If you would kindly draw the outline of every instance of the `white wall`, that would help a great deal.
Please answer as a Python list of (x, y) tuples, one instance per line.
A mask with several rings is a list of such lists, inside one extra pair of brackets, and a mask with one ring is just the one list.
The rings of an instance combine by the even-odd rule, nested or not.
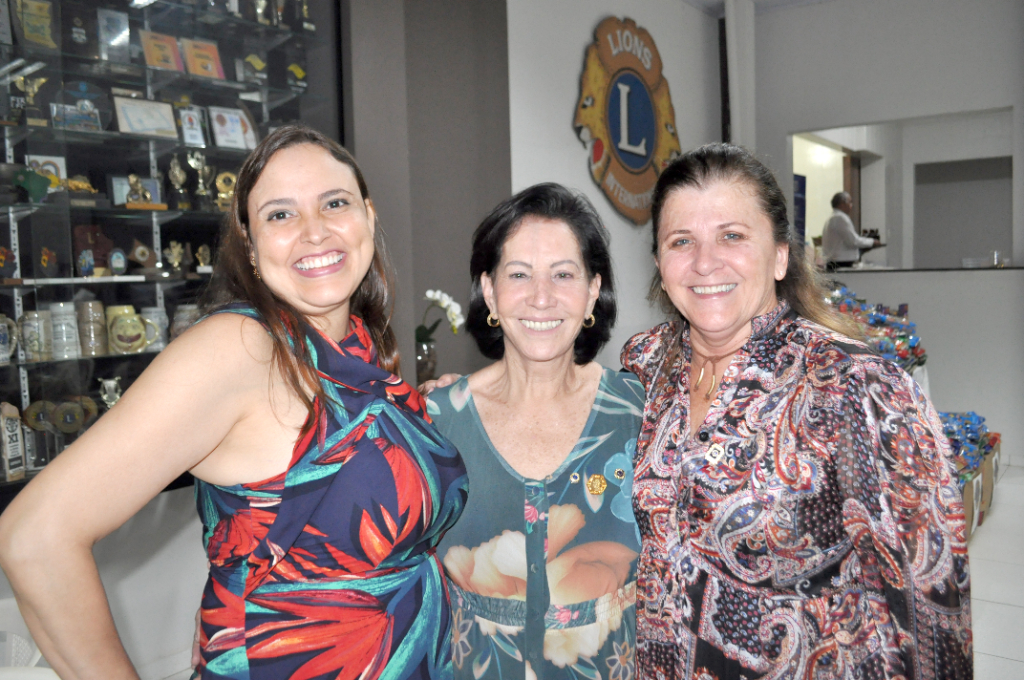
[[(1011, 151), (1018, 169), (1024, 160), (1024, 1), (1019, 0), (835, 0), (826, 3), (792, 6), (758, 14), (756, 19), (758, 152), (777, 172), (782, 188), (792, 196), (789, 134), (800, 132), (937, 115), (1013, 107)], [(1014, 259), (1024, 262), (1024, 183), (1014, 183)], [(903, 220), (912, 220), (914, 212), (903, 207)], [(903, 245), (903, 259), (914, 250)]]
[(1003, 434), (1003, 456), (1009, 455), (1012, 465), (1024, 465), (1024, 357), (1020, 350), (1024, 341), (1024, 269), (999, 270), (927, 271), (906, 271), (862, 273), (844, 272), (836, 276), (862, 298), (894, 307), (903, 301), (910, 304), (910, 320), (915, 322), (929, 358), (927, 364), (932, 400), (940, 411), (975, 411), (986, 418), (989, 429)]
[[(131, 659), (143, 680), (160, 680), (189, 669), (195, 624), (194, 619), (208, 574), (206, 556), (202, 546), (202, 526), (195, 507), (192, 487), (160, 494), (120, 528), (95, 546), (94, 553), (119, 634)], [(9, 582), (0, 572), (0, 629), (27, 636), (28, 632), (18, 611)]]
[(793, 173), (806, 176), (806, 189), (805, 240), (809, 241), (814, 237), (821, 236), (826, 222), (832, 215), (831, 199), (834, 194), (843, 191), (844, 183), (843, 165), (844, 153), (801, 136), (793, 136)]
[(617, 366), (619, 351), (628, 337), (663, 320), (644, 300), (653, 271), (650, 226), (636, 227), (619, 216), (589, 174), (586, 151), (572, 126), (586, 47), (593, 41), (593, 31), (601, 19), (609, 15), (631, 18), (650, 32), (660, 52), (675, 111), (679, 139), (683, 151), (721, 138), (717, 21), (708, 14), (677, 0), (508, 0), (510, 137), (513, 192), (542, 181), (554, 181), (584, 191), (596, 206), (611, 234), (611, 251), (617, 286), (618, 322), (609, 343), (597, 359), (606, 365)]

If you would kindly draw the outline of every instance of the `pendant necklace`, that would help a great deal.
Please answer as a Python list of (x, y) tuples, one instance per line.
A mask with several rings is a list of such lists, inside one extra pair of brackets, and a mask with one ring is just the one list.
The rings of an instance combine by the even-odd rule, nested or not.
[[(703, 359), (697, 380), (693, 387), (694, 391), (701, 386), (706, 371), (705, 370), (709, 363), (711, 364), (711, 382), (708, 390), (704, 395), (704, 399), (710, 399), (713, 394), (717, 384), (716, 380), (716, 367), (718, 363), (727, 357), (731, 357), (738, 349), (723, 355), (713, 356), (709, 356), (701, 355), (691, 347), (691, 352), (694, 358), (699, 358)], [(693, 363), (691, 359), (691, 376)]]

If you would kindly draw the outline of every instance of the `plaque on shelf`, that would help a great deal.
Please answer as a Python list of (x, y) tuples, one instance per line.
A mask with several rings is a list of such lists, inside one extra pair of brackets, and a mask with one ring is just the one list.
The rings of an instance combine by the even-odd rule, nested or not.
[(157, 255), (150, 247), (135, 239), (130, 253), (127, 258), (145, 268), (153, 269), (156, 265), (157, 261)]
[(117, 276), (122, 275), (127, 271), (128, 261), (126, 254), (119, 248), (112, 248), (108, 255), (108, 265), (112, 275)]
[(183, 142), (188, 146), (203, 148), (207, 145), (206, 136), (204, 130), (204, 112), (201, 107), (193, 106), (183, 106), (178, 108), (178, 118), (181, 128)]
[(107, 9), (97, 9), (97, 15), (100, 58), (107, 61), (127, 64), (131, 62), (130, 49), (129, 15), (125, 12)]
[(103, 129), (99, 111), (89, 102), (84, 100), (78, 105), (74, 105), (54, 103), (50, 103), (51, 115), (54, 128), (72, 131), (89, 132), (99, 132)]
[(0, 0), (0, 43), (7, 45), (13, 45), (13, 39), (10, 6), (8, 0)]
[(143, 99), (137, 99), (121, 97), (114, 97), (114, 106), (116, 111), (119, 131), (137, 134), (178, 140), (178, 133), (171, 104)]
[(194, 39), (182, 38), (181, 43), (185, 64), (189, 73), (193, 75), (223, 80), (225, 76), (216, 42)]
[(13, 252), (6, 247), (0, 246), (0, 277), (5, 279), (13, 277), (16, 269), (17, 265)]
[(108, 268), (109, 254), (113, 248), (113, 242), (104, 234), (100, 226), (83, 224), (85, 225), (76, 225), (73, 229), (73, 245), (75, 252), (79, 253), (86, 250), (91, 250), (95, 268)]
[(45, 177), (49, 180), (48, 193), (64, 190), (62, 183), (67, 177), (65, 156), (54, 156), (26, 154), (25, 161), (28, 168)]
[(176, 38), (172, 36), (156, 33), (140, 29), (139, 34), (147, 66), (159, 69), (178, 71), (184, 71), (184, 67)]
[[(131, 189), (128, 176), (108, 176), (108, 186), (110, 201), (116, 206), (122, 206), (128, 203), (128, 196)], [(162, 201), (162, 193), (159, 180), (155, 178), (143, 177), (138, 178), (142, 188), (150, 195), (150, 200), (160, 204)], [(166, 209), (166, 205), (162, 208), (148, 208), (152, 210), (161, 209)]]
[(113, 117), (113, 108), (109, 97), (104, 89), (86, 81), (71, 81), (64, 84), (63, 90), (59, 94), (60, 103), (76, 106), (80, 108), (93, 108), (99, 113), (101, 129), (108, 129)]
[(44, 276), (48, 278), (54, 278), (58, 276), (58, 259), (55, 251), (44, 245), (40, 245), (36, 260), (37, 261)]
[(78, 267), (78, 273), (80, 277), (88, 277), (92, 276), (95, 269), (95, 258), (91, 249), (85, 249), (80, 252), (76, 260)]
[(218, 147), (240, 149), (249, 149), (246, 139), (245, 128), (251, 129), (247, 122), (243, 128), (243, 113), (240, 109), (211, 106), (208, 109), (215, 142)]
[(14, 20), (15, 33), (23, 46), (31, 50), (50, 52), (59, 52), (59, 47), (54, 38), (56, 33), (54, 3), (49, 0), (18, 0), (15, 5)]
[(67, 3), (62, 6), (61, 12), (62, 36), (62, 48), (65, 53), (76, 57), (88, 59), (98, 59), (100, 54), (97, 14), (94, 8), (76, 4)]

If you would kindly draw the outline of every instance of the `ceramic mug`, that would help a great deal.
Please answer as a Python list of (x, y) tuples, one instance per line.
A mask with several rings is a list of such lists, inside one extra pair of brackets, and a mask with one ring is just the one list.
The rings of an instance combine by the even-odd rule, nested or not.
[(11, 319), (0, 313), (0, 365), (8, 365), (17, 347), (18, 337), (18, 325)]
[(55, 302), (48, 305), (52, 316), (53, 338), (53, 355), (55, 359), (67, 359), (78, 358), (80, 355), (79, 333), (74, 302)]
[[(166, 311), (163, 307), (159, 306), (153, 307), (142, 307), (139, 314), (145, 319), (151, 321), (157, 329), (157, 331), (147, 351), (154, 352), (160, 351), (166, 347), (169, 321)], [(150, 338), (150, 331), (147, 330), (147, 338)]]
[(126, 353), (116, 349), (113, 339), (113, 334), (112, 330), (115, 319), (120, 316), (137, 314), (133, 305), (112, 305), (105, 308), (106, 320), (106, 331), (108, 342), (109, 354), (121, 354)]
[[(159, 337), (159, 329), (151, 320), (142, 318), (139, 314), (119, 314), (114, 317), (110, 325), (108, 340), (113, 353), (120, 354), (129, 354), (141, 352)], [(153, 327), (154, 333), (152, 338), (147, 337), (146, 324)]]
[(108, 350), (106, 319), (103, 304), (98, 301), (85, 301), (76, 303), (78, 330), (81, 355), (85, 357), (101, 356), (107, 354)]
[(19, 318), (18, 323), (22, 346), (28, 361), (47, 361), (52, 360), (52, 318), (49, 310), (27, 311)]

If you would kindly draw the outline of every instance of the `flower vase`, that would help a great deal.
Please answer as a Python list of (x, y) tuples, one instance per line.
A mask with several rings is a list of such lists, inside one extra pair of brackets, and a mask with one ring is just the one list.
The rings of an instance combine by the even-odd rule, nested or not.
[(435, 379), (435, 374), (437, 363), (436, 344), (433, 340), (429, 342), (416, 342), (416, 364), (417, 384), (422, 384), (427, 381)]

